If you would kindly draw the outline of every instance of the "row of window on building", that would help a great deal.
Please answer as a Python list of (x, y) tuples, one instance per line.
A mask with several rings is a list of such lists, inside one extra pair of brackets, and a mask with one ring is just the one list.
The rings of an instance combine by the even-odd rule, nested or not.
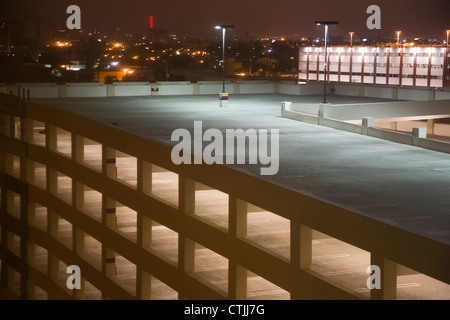
[[(394, 47), (390, 48), (372, 47), (330, 47), (328, 53), (328, 61), (327, 72), (329, 76), (327, 81), (346, 82), (354, 82), (393, 85), (404, 85), (438, 87), (450, 87), (450, 50), (446, 47), (408, 47), (402, 48)], [(324, 47), (302, 47), (299, 53), (299, 81), (324, 80)]]

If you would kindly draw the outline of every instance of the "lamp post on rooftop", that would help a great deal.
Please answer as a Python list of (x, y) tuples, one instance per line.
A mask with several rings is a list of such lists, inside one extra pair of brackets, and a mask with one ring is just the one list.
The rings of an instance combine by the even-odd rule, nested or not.
[(326, 88), (327, 82), (327, 50), (328, 30), (328, 26), (330, 25), (334, 25), (338, 24), (338, 21), (316, 21), (315, 24), (321, 26), (319, 25), (324, 25), (325, 27), (325, 44), (324, 51), (325, 56), (324, 65), (324, 91), (323, 102), (324, 104), (327, 103), (326, 98), (326, 94), (327, 86)]
[(234, 28), (234, 26), (232, 25), (217, 25), (216, 24), (215, 29), (219, 30), (222, 29), (222, 66), (223, 70), (222, 73), (223, 83), (223, 87), (222, 91), (219, 95), (220, 105), (221, 107), (226, 105), (228, 101), (228, 93), (226, 93), (225, 88), (225, 79), (226, 75), (225, 60), (225, 45), (226, 29), (230, 28)]

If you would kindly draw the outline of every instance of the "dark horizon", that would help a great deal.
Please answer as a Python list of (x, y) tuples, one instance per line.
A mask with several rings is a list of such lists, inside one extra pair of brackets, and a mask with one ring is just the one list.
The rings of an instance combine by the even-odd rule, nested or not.
[[(149, 17), (154, 16), (154, 27), (176, 34), (202, 37), (213, 36), (218, 32), (212, 28), (217, 24), (235, 24), (234, 35), (254, 34), (258, 36), (273, 35), (291, 36), (296, 33), (301, 37), (321, 37), (324, 29), (314, 25), (314, 20), (339, 20), (339, 25), (330, 28), (330, 33), (337, 37), (346, 37), (350, 31), (355, 32), (355, 37), (373, 37), (380, 35), (395, 38), (395, 30), (401, 30), (404, 37), (420, 37), (445, 38), (445, 30), (450, 28), (448, 13), (450, 9), (450, 2), (445, 0), (369, 0), (339, 0), (305, 1), (278, 0), (275, 7), (270, 0), (249, 0), (245, 1), (233, 0), (222, 1), (214, 0), (195, 0), (191, 1), (169, 0), (163, 3), (155, 0), (142, 0), (114, 1), (98, 0), (94, 2), (87, 0), (43, 0), (38, 2), (30, 0), (1, 0), (0, 6), (1, 14), (8, 18), (19, 19), (27, 15), (38, 17), (58, 28), (64, 28), (68, 15), (65, 11), (69, 5), (75, 4), (81, 7), (82, 28), (88, 30), (96, 29), (105, 33), (118, 28), (123, 32), (136, 33), (144, 32), (149, 26)], [(381, 30), (369, 30), (365, 25), (369, 16), (366, 12), (367, 6), (376, 4), (381, 8)]]

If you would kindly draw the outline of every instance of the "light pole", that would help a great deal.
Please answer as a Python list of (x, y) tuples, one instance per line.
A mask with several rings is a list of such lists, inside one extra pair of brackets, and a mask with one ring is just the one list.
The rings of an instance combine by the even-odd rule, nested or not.
[(321, 26), (319, 25), (324, 25), (325, 27), (325, 44), (324, 51), (325, 56), (324, 65), (324, 96), (323, 103), (327, 103), (326, 98), (326, 94), (327, 86), (326, 88), (327, 82), (327, 50), (328, 30), (328, 26), (330, 25), (334, 25), (338, 24), (338, 21), (316, 21), (315, 24)]
[(222, 29), (222, 67), (223, 89), (219, 96), (220, 102), (220, 106), (227, 103), (225, 102), (224, 104), (224, 101), (228, 101), (228, 95), (225, 91), (225, 79), (226, 75), (225, 56), (225, 49), (226, 29), (229, 28), (234, 28), (234, 26), (232, 25), (217, 25), (216, 24), (215, 29), (219, 30)]
[(351, 46), (352, 48), (352, 44), (353, 36), (354, 32), (349, 32), (351, 40), (350, 48)]
[(448, 47), (449, 46), (448, 42), (449, 40), (449, 36), (450, 30), (446, 30), (446, 37), (447, 35), (446, 40), (446, 46)]

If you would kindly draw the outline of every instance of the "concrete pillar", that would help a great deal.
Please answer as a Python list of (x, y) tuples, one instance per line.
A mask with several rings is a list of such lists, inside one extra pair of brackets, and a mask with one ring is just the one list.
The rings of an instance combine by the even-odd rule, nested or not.
[(56, 127), (49, 124), (46, 124), (46, 145), (49, 150), (55, 152), (57, 151), (57, 129)]
[(79, 256), (83, 256), (85, 252), (85, 232), (79, 228), (74, 226), (73, 226), (72, 230), (73, 236), (73, 251)]
[(150, 163), (146, 161), (139, 159), (138, 160), (138, 170), (137, 174), (138, 184), (138, 191), (147, 194), (151, 194), (152, 190), (152, 183), (153, 165)]
[[(180, 233), (178, 238), (178, 248), (179, 246), (178, 254), (179, 268), (182, 273), (190, 273), (194, 272), (195, 268), (195, 242), (189, 239)], [(179, 210), (180, 214), (195, 214), (195, 181), (192, 180), (180, 175), (179, 178)], [(185, 299), (185, 293), (181, 290), (179, 293), (179, 299)]]
[[(237, 238), (245, 238), (247, 235), (247, 228), (248, 206), (247, 202), (240, 199), (234, 196), (230, 195), (229, 200), (229, 228), (231, 236)], [(233, 259), (229, 259), (229, 265), (228, 276), (229, 280), (228, 284), (229, 298), (233, 300), (242, 300), (247, 298), (247, 280), (248, 274), (247, 269), (237, 264)]]
[(427, 134), (432, 135), (434, 135), (435, 123), (436, 120), (434, 119), (428, 119), (427, 122)]
[(27, 258), (29, 266), (30, 265), (34, 265), (35, 259), (35, 254), (36, 244), (29, 242), (28, 247)]
[(104, 145), (102, 145), (102, 157), (103, 161), (102, 168), (102, 172), (108, 177), (113, 179), (117, 178), (116, 157), (116, 150), (115, 150)]
[(295, 269), (308, 269), (311, 267), (312, 257), (312, 229), (306, 226), (302, 225), (295, 221), (291, 221), (291, 263)]
[(57, 171), (47, 165), (46, 170), (46, 176), (47, 188), (47, 192), (48, 192), (55, 195), (57, 194), (58, 186)]
[(282, 116), (284, 111), (289, 111), (291, 106), (292, 102), (287, 101), (283, 101), (282, 103), (281, 101), (281, 112)]
[(33, 283), (29, 282), (27, 284), (28, 288), (27, 289), (27, 300), (35, 300), (35, 285)]
[(33, 202), (29, 201), (27, 206), (28, 212), (28, 223), (29, 225), (33, 225), (35, 224), (36, 210), (36, 204)]
[(32, 144), (34, 140), (34, 123), (33, 119), (27, 118), (22, 118), (22, 141), (26, 142), (27, 143)]
[(59, 222), (59, 217), (54, 212), (49, 210), (48, 212), (47, 221), (47, 228), (48, 234), (52, 237), (57, 238), (58, 234)]
[(395, 300), (397, 292), (397, 276), (396, 263), (392, 261), (385, 258), (379, 254), (371, 253), (371, 265), (378, 266), (381, 272), (381, 278), (380, 289), (375, 288), (371, 290), (371, 300)]
[(137, 242), (140, 243), (141, 247), (145, 249), (149, 249), (151, 248), (152, 238), (152, 229), (153, 221), (149, 218), (145, 217), (141, 215), (139, 216), (142, 216), (140, 225), (141, 227), (141, 237), (140, 241)]
[(35, 162), (29, 159), (24, 159), (25, 164), (23, 167), (21, 164), (21, 168), (24, 167), (24, 171), (22, 174), (21, 172), (22, 180), (27, 182), (28, 183), (33, 184), (35, 180)]
[(181, 214), (195, 214), (195, 181), (184, 177), (180, 175), (179, 178), (179, 210)]
[(423, 127), (414, 127), (412, 131), (413, 145), (415, 146), (419, 146), (420, 143), (420, 139), (423, 138), (423, 139), (427, 138), (427, 128)]
[[(103, 195), (102, 202), (102, 224), (107, 227), (112, 229), (116, 228), (116, 201)], [(115, 252), (108, 247), (102, 242), (102, 272), (107, 278), (115, 279), (116, 274), (116, 270), (115, 259), (116, 255)], [(103, 299), (107, 298), (103, 292)]]
[(49, 252), (48, 255), (48, 277), (55, 282), (58, 281), (59, 277), (59, 261), (58, 257), (53, 254)]
[(183, 273), (190, 273), (194, 272), (195, 268), (195, 242), (183, 236), (179, 236), (179, 267)]
[(22, 140), (22, 135), (21, 122), (21, 118), (16, 116), (13, 116), (14, 121), (13, 126), (14, 138), (20, 140)]
[(85, 186), (74, 179), (72, 179), (72, 191), (73, 189), (72, 196), (72, 202), (75, 208), (79, 210), (84, 210), (84, 196)]
[(78, 163), (82, 164), (84, 161), (84, 137), (80, 136), (77, 135), (72, 133), (72, 145), (71, 143), (72, 151), (72, 160), (73, 160)]
[(364, 135), (368, 135), (369, 128), (373, 128), (375, 125), (375, 119), (372, 117), (366, 117), (362, 118), (362, 130)]
[(229, 261), (229, 289), (228, 287), (229, 295), (229, 299), (234, 300), (245, 300), (247, 297), (247, 281), (248, 273), (247, 269), (241, 266), (230, 260)]
[(113, 199), (103, 196), (103, 213), (103, 224), (109, 228), (116, 228), (116, 201)]
[(137, 299), (140, 300), (150, 300), (151, 298), (151, 290), (152, 276), (144, 270), (140, 270), (140, 272), (138, 272), (137, 283)]
[(330, 104), (328, 103), (321, 103), (319, 104), (318, 119), (318, 124), (320, 125), (324, 125), (324, 119), (326, 115), (326, 108), (330, 106)]
[(15, 196), (13, 192), (9, 191), (7, 191), (6, 194), (6, 201), (7, 205), (6, 208), (7, 212), (11, 213), (14, 212), (15, 208)]
[(248, 213), (247, 206), (247, 202), (235, 197), (230, 195), (229, 200), (229, 229), (231, 235), (237, 238), (243, 238), (247, 236), (247, 219)]
[[(80, 283), (81, 289), (73, 289), (73, 298), (76, 300), (84, 300), (85, 296), (85, 282), (86, 282), (84, 278), (82, 277), (81, 276)], [(68, 276), (70, 276), (69, 273)]]
[(3, 169), (6, 174), (13, 175), (14, 169), (14, 160), (13, 155), (12, 155), (8, 153), (4, 153), (3, 158)]
[(111, 249), (106, 246), (106, 245), (102, 244), (102, 271), (103, 273), (106, 277), (111, 279), (115, 279), (116, 275), (116, 267), (115, 263), (116, 261), (115, 256), (116, 258), (116, 253)]
[(9, 137), (11, 137), (11, 116), (8, 114), (3, 114), (2, 117), (3, 126), (2, 127), (3, 131), (2, 131), (4, 136)]

